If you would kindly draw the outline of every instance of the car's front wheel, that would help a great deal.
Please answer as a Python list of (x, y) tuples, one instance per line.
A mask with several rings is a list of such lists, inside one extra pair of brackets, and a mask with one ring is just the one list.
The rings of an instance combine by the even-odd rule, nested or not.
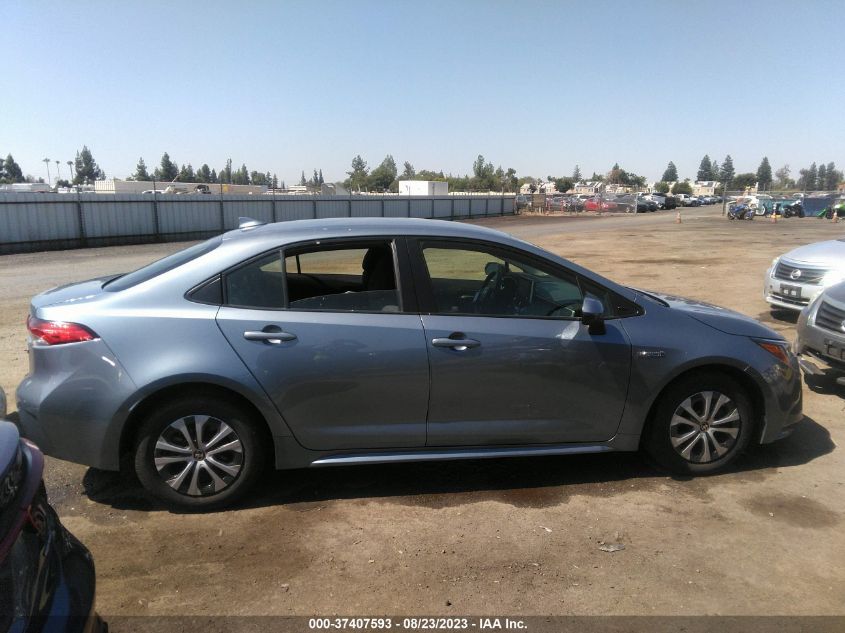
[(134, 464), (138, 478), (148, 491), (171, 507), (200, 510), (218, 508), (230, 504), (245, 494), (258, 478), (264, 464), (264, 451), (255, 422), (243, 409), (223, 399), (187, 397), (172, 401), (153, 411), (141, 425), (135, 447)]
[(728, 375), (712, 372), (700, 372), (688, 376), (671, 385), (661, 397), (644, 437), (644, 448), (659, 465), (675, 474), (708, 474), (721, 470), (736, 459), (746, 448), (752, 436), (754, 423), (752, 403), (745, 389)]

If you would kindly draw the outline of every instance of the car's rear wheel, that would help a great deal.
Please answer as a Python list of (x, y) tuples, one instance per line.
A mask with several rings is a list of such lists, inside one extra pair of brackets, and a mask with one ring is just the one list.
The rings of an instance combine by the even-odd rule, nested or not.
[(712, 372), (702, 372), (689, 375), (668, 388), (659, 401), (644, 438), (644, 448), (659, 465), (676, 474), (707, 474), (719, 471), (735, 460), (746, 448), (753, 433), (753, 407), (747, 391), (728, 375)]
[(245, 494), (258, 478), (264, 464), (264, 452), (255, 421), (239, 407), (219, 398), (188, 397), (172, 401), (152, 412), (140, 427), (134, 453), (134, 465), (138, 478), (147, 490), (170, 506), (185, 509), (214, 509), (230, 504)]

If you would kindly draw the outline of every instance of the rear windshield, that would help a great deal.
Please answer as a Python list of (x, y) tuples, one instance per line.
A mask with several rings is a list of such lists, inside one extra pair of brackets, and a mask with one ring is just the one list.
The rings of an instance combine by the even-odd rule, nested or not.
[(118, 292), (147, 281), (162, 274), (185, 264), (216, 249), (222, 243), (222, 237), (218, 236), (192, 246), (156, 261), (135, 271), (117, 277), (105, 283), (103, 287), (107, 292)]

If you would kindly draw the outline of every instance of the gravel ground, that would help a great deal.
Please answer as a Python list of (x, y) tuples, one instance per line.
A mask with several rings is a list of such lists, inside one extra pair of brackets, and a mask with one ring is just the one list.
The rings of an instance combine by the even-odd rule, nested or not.
[[(46, 486), (64, 522), (95, 554), (98, 576), (98, 610), (106, 616), (161, 614), (197, 615), (346, 614), (579, 614), (769, 615), (845, 614), (845, 553), (842, 522), (845, 497), (845, 460), (836, 447), (845, 437), (845, 390), (825, 382), (805, 387), (805, 422), (785, 441), (751, 451), (730, 473), (691, 481), (663, 476), (632, 454), (338, 468), (274, 473), (246, 503), (235, 510), (201, 515), (174, 514), (161, 509), (119, 476), (48, 458)], [(772, 317), (761, 295), (762, 276), (772, 257), (801, 244), (843, 236), (845, 226), (814, 219), (728, 223), (714, 207), (685, 211), (683, 224), (675, 224), (675, 212), (595, 218), (527, 216), (478, 222), (521, 236), (623, 283), (677, 293), (724, 305), (757, 318), (793, 338), (794, 319)], [(27, 370), (24, 323), (29, 296), (55, 285), (134, 268), (184, 246), (167, 244), (0, 256), (0, 384), (10, 395)], [(602, 543), (623, 543), (626, 549), (611, 553), (598, 549)]]

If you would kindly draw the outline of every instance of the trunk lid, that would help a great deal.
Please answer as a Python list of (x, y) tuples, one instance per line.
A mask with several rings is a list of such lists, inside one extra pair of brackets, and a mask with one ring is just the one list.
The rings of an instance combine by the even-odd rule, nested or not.
[(75, 304), (94, 300), (104, 293), (102, 285), (120, 275), (111, 275), (80, 282), (76, 282), (52, 288), (33, 297), (31, 301), (31, 311), (34, 316), (39, 308), (49, 306)]

